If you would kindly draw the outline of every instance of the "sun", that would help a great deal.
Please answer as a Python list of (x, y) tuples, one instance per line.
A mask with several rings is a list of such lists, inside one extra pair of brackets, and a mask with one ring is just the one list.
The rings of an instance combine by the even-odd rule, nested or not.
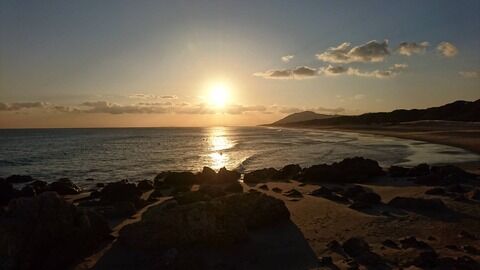
[(228, 102), (230, 89), (228, 85), (224, 83), (215, 83), (210, 86), (209, 91), (209, 101), (213, 106), (218, 107), (224, 107), (227, 103)]

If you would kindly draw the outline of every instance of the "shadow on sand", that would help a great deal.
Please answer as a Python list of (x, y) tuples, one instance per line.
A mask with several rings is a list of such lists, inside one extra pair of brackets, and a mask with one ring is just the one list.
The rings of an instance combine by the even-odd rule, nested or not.
[[(187, 247), (173, 251), (169, 250), (170, 254), (153, 252), (146, 252), (132, 249), (118, 242), (98, 261), (94, 269), (134, 269), (138, 270), (149, 269), (234, 269), (238, 270), (249, 269), (310, 269), (318, 266), (316, 255), (297, 226), (293, 222), (287, 221), (269, 228), (256, 230), (249, 233), (249, 240), (233, 246), (219, 248)], [(165, 265), (165, 256), (171, 256), (170, 262)]]

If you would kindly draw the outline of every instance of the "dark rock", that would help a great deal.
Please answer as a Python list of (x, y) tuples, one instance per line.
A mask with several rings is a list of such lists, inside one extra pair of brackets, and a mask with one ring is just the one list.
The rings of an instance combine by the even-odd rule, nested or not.
[(39, 180), (35, 180), (34, 182), (27, 184), (30, 186), (34, 188), (37, 195), (43, 192), (48, 191), (48, 183), (44, 181)]
[(460, 184), (456, 184), (448, 186), (446, 190), (449, 192), (454, 193), (465, 193), (470, 191), (470, 189)]
[(7, 205), (10, 200), (19, 196), (19, 191), (13, 188), (13, 185), (2, 178), (0, 178), (0, 206)]
[(301, 179), (305, 181), (316, 182), (341, 182), (345, 183), (354, 182), (363, 182), (373, 177), (379, 176), (385, 174), (376, 161), (359, 157), (355, 157), (353, 158), (347, 158), (340, 162), (336, 162), (330, 165), (325, 164), (315, 165), (304, 170), (302, 174)]
[(435, 268), (438, 262), (438, 254), (433, 250), (427, 250), (429, 251), (424, 251), (422, 252), (415, 258), (413, 260), (410, 264), (421, 268), (422, 269), (430, 269)]
[(445, 189), (438, 187), (434, 188), (432, 188), (426, 191), (425, 190), (425, 194), (430, 195), (444, 195), (446, 194)]
[(263, 184), (257, 187), (260, 189), (265, 190), (269, 190), (268, 186), (265, 184)]
[(295, 198), (302, 198), (303, 196), (303, 194), (297, 190), (296, 189), (292, 189), (284, 193), (285, 196)]
[(48, 190), (57, 192), (60, 195), (75, 195), (80, 193), (81, 189), (70, 180), (67, 178), (62, 178), (48, 185)]
[(347, 188), (343, 193), (345, 197), (350, 199), (355, 202), (360, 202), (372, 204), (377, 204), (381, 203), (381, 197), (377, 194), (362, 187), (357, 185), (355, 185), (355, 186)]
[(143, 180), (139, 182), (138, 182), (137, 186), (139, 190), (144, 192), (147, 191), (154, 189), (153, 182), (149, 180)]
[(34, 181), (34, 179), (29, 175), (12, 175), (6, 178), (7, 183), (8, 182), (14, 184), (21, 183), (25, 183)]
[(110, 238), (110, 230), (106, 221), (100, 216), (92, 212), (78, 210), (74, 205), (65, 201), (54, 192), (45, 192), (36, 197), (15, 199), (10, 202), (6, 216), (0, 220), (0, 257), (4, 260), (2, 265), (7, 266), (11, 269), (66, 269), (77, 259), (91, 254), (101, 243)]
[(198, 179), (194, 173), (190, 172), (168, 172), (165, 177), (163, 181), (166, 185), (177, 187), (178, 186), (190, 186), (198, 183)]
[(189, 191), (187, 192), (183, 192), (176, 195), (175, 194), (175, 198), (180, 205), (189, 204), (191, 203), (210, 200), (212, 197), (201, 191)]
[(433, 250), (433, 248), (429, 245), (426, 242), (417, 240), (414, 236), (410, 236), (410, 237), (403, 238), (399, 240), (400, 243), (402, 248), (405, 249), (411, 248), (418, 249), (424, 249)]
[(243, 191), (243, 186), (237, 181), (236, 181), (229, 184), (227, 184), (224, 190), (225, 192), (230, 193), (242, 193)]
[(442, 177), (436, 174), (430, 174), (426, 175), (423, 175), (419, 176), (414, 179), (414, 183), (419, 185), (432, 186), (444, 185)]
[(296, 178), (301, 171), (301, 167), (297, 164), (290, 164), (285, 166), (276, 173), (274, 177), (276, 179), (284, 180), (287, 179), (296, 179)]
[(310, 195), (314, 196), (325, 197), (331, 196), (333, 193), (333, 191), (326, 187), (322, 186), (321, 187), (311, 192)]
[(236, 182), (240, 179), (241, 175), (241, 174), (235, 171), (232, 171), (228, 170), (224, 167), (218, 171), (216, 181), (218, 183), (232, 183)]
[(281, 193), (282, 191), (283, 190), (277, 187), (273, 187), (275, 188), (272, 188), (272, 191), (277, 193)]
[(274, 180), (274, 178), (278, 173), (277, 169), (271, 168), (263, 168), (265, 169), (256, 170), (245, 174), (244, 177), (244, 182), (250, 184), (254, 184), (268, 181), (270, 180)]
[(388, 247), (394, 249), (399, 249), (399, 247), (397, 243), (392, 240), (388, 239), (382, 242), (383, 246)]
[(432, 241), (437, 241), (437, 238), (433, 236), (429, 236), (427, 239), (427, 240)]
[(352, 257), (356, 257), (365, 252), (371, 250), (369, 244), (362, 239), (357, 237), (353, 237), (344, 242), (342, 246), (344, 251), (350, 256)]
[(109, 183), (101, 190), (101, 195), (100, 197), (102, 202), (108, 203), (126, 201), (130, 202), (135, 203), (139, 200), (142, 193), (137, 187), (134, 183), (130, 183), (126, 180), (122, 180), (117, 182)]
[(353, 209), (358, 211), (362, 211), (367, 210), (372, 208), (374, 206), (371, 203), (359, 201), (356, 201), (349, 205), (350, 210), (351, 209)]
[(333, 265), (333, 261), (332, 257), (328, 256), (324, 256), (320, 258), (318, 263), (319, 263), (320, 266), (329, 266)]
[(200, 185), (199, 191), (202, 193), (203, 193), (210, 198), (214, 198), (226, 195), (226, 193), (223, 186), (217, 185), (213, 185), (203, 184), (205, 185)]
[(340, 254), (344, 253), (343, 247), (342, 246), (338, 241), (334, 240), (333, 240), (326, 244), (328, 249), (332, 251), (333, 252), (340, 253)]
[(478, 238), (473, 234), (467, 231), (463, 230), (458, 234), (459, 239), (460, 238), (461, 238), (473, 240), (477, 240)]
[(407, 176), (412, 177), (425, 176), (430, 174), (430, 167), (428, 164), (422, 163), (408, 170)]
[(465, 245), (463, 246), (462, 247), (462, 248), (464, 251), (473, 255), (480, 255), (480, 251), (475, 247), (471, 245)]
[(439, 166), (432, 166), (431, 170), (432, 172), (437, 174), (444, 178), (449, 178), (453, 180), (456, 179), (456, 180), (475, 179), (476, 175), (467, 172), (458, 167), (451, 165), (441, 165)]
[(202, 170), (203, 171), (198, 174), (199, 182), (202, 183), (211, 183), (216, 182), (217, 173), (212, 169), (209, 167), (204, 166)]
[(409, 171), (409, 169), (404, 167), (398, 166), (391, 166), (388, 170), (389, 175), (392, 177), (406, 177)]
[(411, 198), (407, 197), (395, 197), (387, 204), (390, 206), (406, 210), (422, 212), (437, 213), (441, 214), (442, 213), (449, 210), (442, 200), (438, 199)]
[(95, 181), (95, 179), (93, 178), (88, 178), (84, 180), (91, 182)]
[(480, 264), (469, 256), (461, 256), (463, 257), (458, 257), (455, 261), (455, 268), (452, 269), (472, 270), (476, 269), (476, 270), (480, 269)]
[(467, 197), (472, 200), (480, 201), (480, 189), (477, 188), (471, 191), (467, 194)]
[(246, 239), (248, 230), (276, 224), (289, 219), (289, 212), (282, 201), (257, 192), (228, 195), (207, 201), (175, 206), (167, 209), (161, 205), (150, 207), (143, 215), (141, 221), (125, 227), (120, 233), (119, 241), (137, 249), (150, 250), (159, 250), (193, 245), (214, 246), (222, 246), (232, 244)]
[(36, 195), (36, 191), (35, 190), (32, 186), (27, 185), (23, 187), (20, 191), (20, 196), (25, 197), (32, 197)]
[(453, 250), (458, 251), (459, 249), (457, 245), (449, 244), (445, 246), (447, 248), (451, 250)]
[(119, 218), (128, 217), (134, 215), (137, 211), (137, 209), (134, 203), (127, 201), (117, 201), (119, 202), (115, 202), (102, 210), (105, 217), (110, 218)]

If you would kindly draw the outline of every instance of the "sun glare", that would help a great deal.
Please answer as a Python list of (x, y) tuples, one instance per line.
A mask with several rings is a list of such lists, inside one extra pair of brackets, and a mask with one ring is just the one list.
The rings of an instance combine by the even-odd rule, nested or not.
[(222, 83), (215, 83), (210, 87), (210, 91), (209, 98), (210, 103), (216, 107), (223, 107), (227, 104), (229, 96), (229, 88), (226, 84)]

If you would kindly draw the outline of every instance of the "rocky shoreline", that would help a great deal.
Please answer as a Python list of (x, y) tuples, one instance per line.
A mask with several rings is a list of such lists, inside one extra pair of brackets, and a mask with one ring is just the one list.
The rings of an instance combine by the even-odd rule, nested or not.
[[(98, 189), (84, 191), (66, 178), (49, 183), (34, 179), (30, 176), (14, 175), (0, 180), (0, 269), (315, 269), (396, 269), (403, 268), (438, 269), (480, 269), (480, 177), (452, 165), (432, 166), (421, 164), (412, 168), (393, 166), (387, 169), (381, 168), (376, 161), (355, 156), (332, 164), (320, 164), (305, 168), (293, 164), (287, 165), (281, 169), (267, 168), (243, 174), (223, 168), (217, 172), (207, 167), (200, 172), (162, 172), (153, 179), (132, 183), (126, 180), (97, 185)], [(14, 187), (19, 184), (24, 184), (20, 190)]]

